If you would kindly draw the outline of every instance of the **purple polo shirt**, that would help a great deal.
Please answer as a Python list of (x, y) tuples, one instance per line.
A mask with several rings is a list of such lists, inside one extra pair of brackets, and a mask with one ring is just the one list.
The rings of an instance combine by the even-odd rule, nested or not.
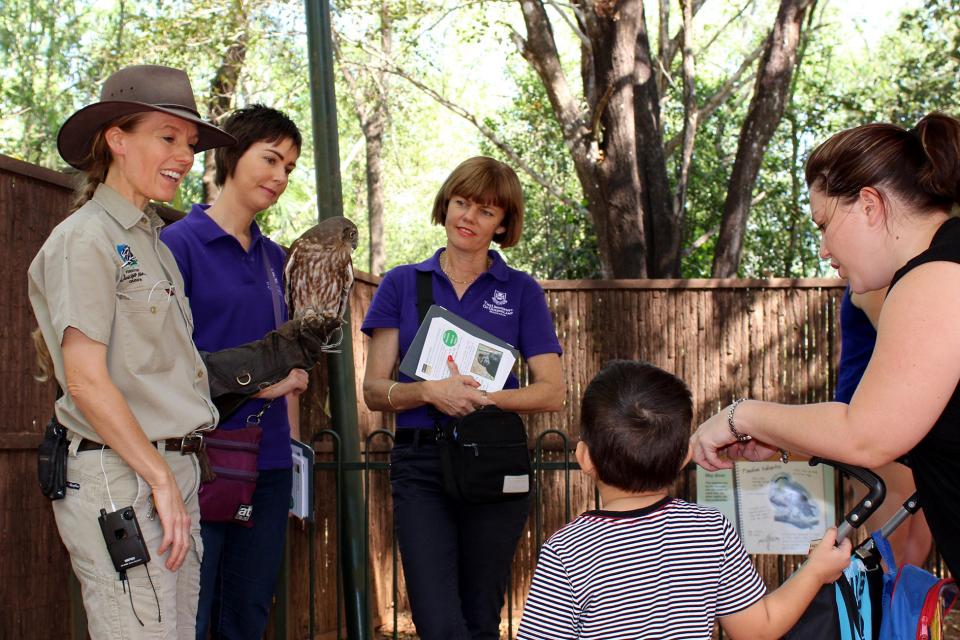
[[(400, 359), (404, 357), (419, 327), (419, 316), (417, 308), (416, 271), (432, 271), (434, 302), (491, 333), (517, 348), (525, 359), (541, 354), (562, 352), (542, 288), (532, 277), (521, 271), (508, 267), (497, 251), (490, 250), (491, 267), (469, 286), (462, 299), (458, 299), (452, 284), (442, 270), (439, 263), (440, 249), (429, 259), (421, 263), (396, 267), (385, 275), (375, 294), (361, 328), (368, 336), (377, 328), (399, 328)], [(427, 406), (398, 413), (396, 426), (410, 428), (432, 428), (433, 420), (429, 417)], [(512, 372), (505, 383), (505, 388), (518, 388), (518, 380)], [(412, 378), (400, 373), (399, 382), (413, 382)]]
[[(211, 352), (257, 340), (276, 327), (272, 296), (263, 262), (263, 247), (266, 251), (279, 300), (281, 321), (288, 319), (282, 284), (284, 250), (262, 234), (256, 222), (251, 223), (252, 242), (249, 251), (245, 251), (236, 238), (227, 233), (206, 214), (207, 205), (194, 205), (186, 217), (166, 227), (160, 237), (173, 253), (184, 279), (185, 293), (189, 299), (194, 321), (193, 339), (199, 350)], [(258, 462), (259, 470), (291, 468), (290, 429), (285, 398), (277, 398), (260, 420), (263, 432)], [(264, 400), (255, 399), (248, 401), (218, 426), (227, 429), (243, 428), (249, 415), (256, 414), (264, 404)]]

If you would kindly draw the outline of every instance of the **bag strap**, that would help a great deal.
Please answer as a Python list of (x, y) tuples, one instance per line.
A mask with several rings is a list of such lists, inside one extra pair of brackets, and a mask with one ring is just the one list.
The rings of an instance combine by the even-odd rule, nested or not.
[(898, 567), (892, 547), (887, 539), (879, 529), (870, 536), (880, 554), (881, 558), (887, 567), (886, 575), (894, 575), (898, 572)]
[[(418, 321), (422, 324), (428, 312), (430, 307), (434, 302), (432, 287), (433, 283), (433, 276), (431, 271), (421, 271), (417, 270), (416, 275), (417, 306), (418, 314)], [(440, 431), (443, 420), (446, 416), (432, 405), (428, 404), (426, 405), (428, 416), (433, 420), (435, 429)]]
[[(270, 265), (269, 258), (266, 249), (264, 236), (260, 236), (260, 247), (264, 269), (267, 280), (268, 287), (270, 290), (275, 322), (275, 328), (279, 329), (282, 324), (278, 287)], [(262, 417), (273, 403), (273, 399), (269, 399), (263, 404), (258, 413), (251, 415), (247, 417), (246, 426), (259, 425)]]
[(275, 328), (279, 328), (282, 324), (282, 320), (279, 299), (278, 287), (274, 275), (270, 266), (269, 258), (265, 246), (265, 240), (261, 235), (260, 242), (260, 246), (263, 262), (264, 270), (266, 275), (268, 286), (270, 290), (273, 307), (275, 324)]
[(433, 280), (432, 272), (428, 271), (416, 271), (417, 306), (419, 323), (422, 323), (434, 301), (432, 288)]

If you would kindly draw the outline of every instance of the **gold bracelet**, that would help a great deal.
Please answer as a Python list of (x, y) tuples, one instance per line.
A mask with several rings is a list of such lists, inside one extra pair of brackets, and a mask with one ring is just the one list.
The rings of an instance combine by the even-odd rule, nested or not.
[(386, 396), (388, 403), (392, 409), (396, 410), (396, 407), (393, 402), (391, 397), (391, 393), (395, 386), (396, 386), (400, 383), (398, 381), (394, 381), (388, 388)]

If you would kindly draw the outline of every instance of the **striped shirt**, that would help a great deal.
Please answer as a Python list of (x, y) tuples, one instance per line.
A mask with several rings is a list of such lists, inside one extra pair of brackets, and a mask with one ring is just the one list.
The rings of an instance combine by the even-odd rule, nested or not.
[(731, 523), (714, 509), (667, 497), (651, 506), (628, 512), (588, 511), (555, 533), (542, 548), (518, 632), (518, 640), (613, 639), (710, 639), (716, 617), (732, 614), (751, 606), (762, 598), (766, 590)]

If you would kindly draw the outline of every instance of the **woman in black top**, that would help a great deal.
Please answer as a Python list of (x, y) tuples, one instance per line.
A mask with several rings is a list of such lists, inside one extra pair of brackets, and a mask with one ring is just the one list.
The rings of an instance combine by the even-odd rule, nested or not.
[(873, 468), (907, 455), (933, 537), (952, 574), (960, 575), (960, 317), (960, 219), (951, 217), (952, 208), (960, 201), (960, 120), (933, 112), (909, 130), (890, 124), (870, 124), (836, 134), (812, 153), (806, 167), (812, 216), (822, 235), (821, 252), (858, 293), (891, 286), (879, 317), (877, 344), (862, 379), (849, 404), (835, 402), (796, 406), (756, 401), (737, 401), (701, 425), (690, 440), (695, 460), (709, 470), (732, 467), (730, 458), (765, 459), (779, 447)]

